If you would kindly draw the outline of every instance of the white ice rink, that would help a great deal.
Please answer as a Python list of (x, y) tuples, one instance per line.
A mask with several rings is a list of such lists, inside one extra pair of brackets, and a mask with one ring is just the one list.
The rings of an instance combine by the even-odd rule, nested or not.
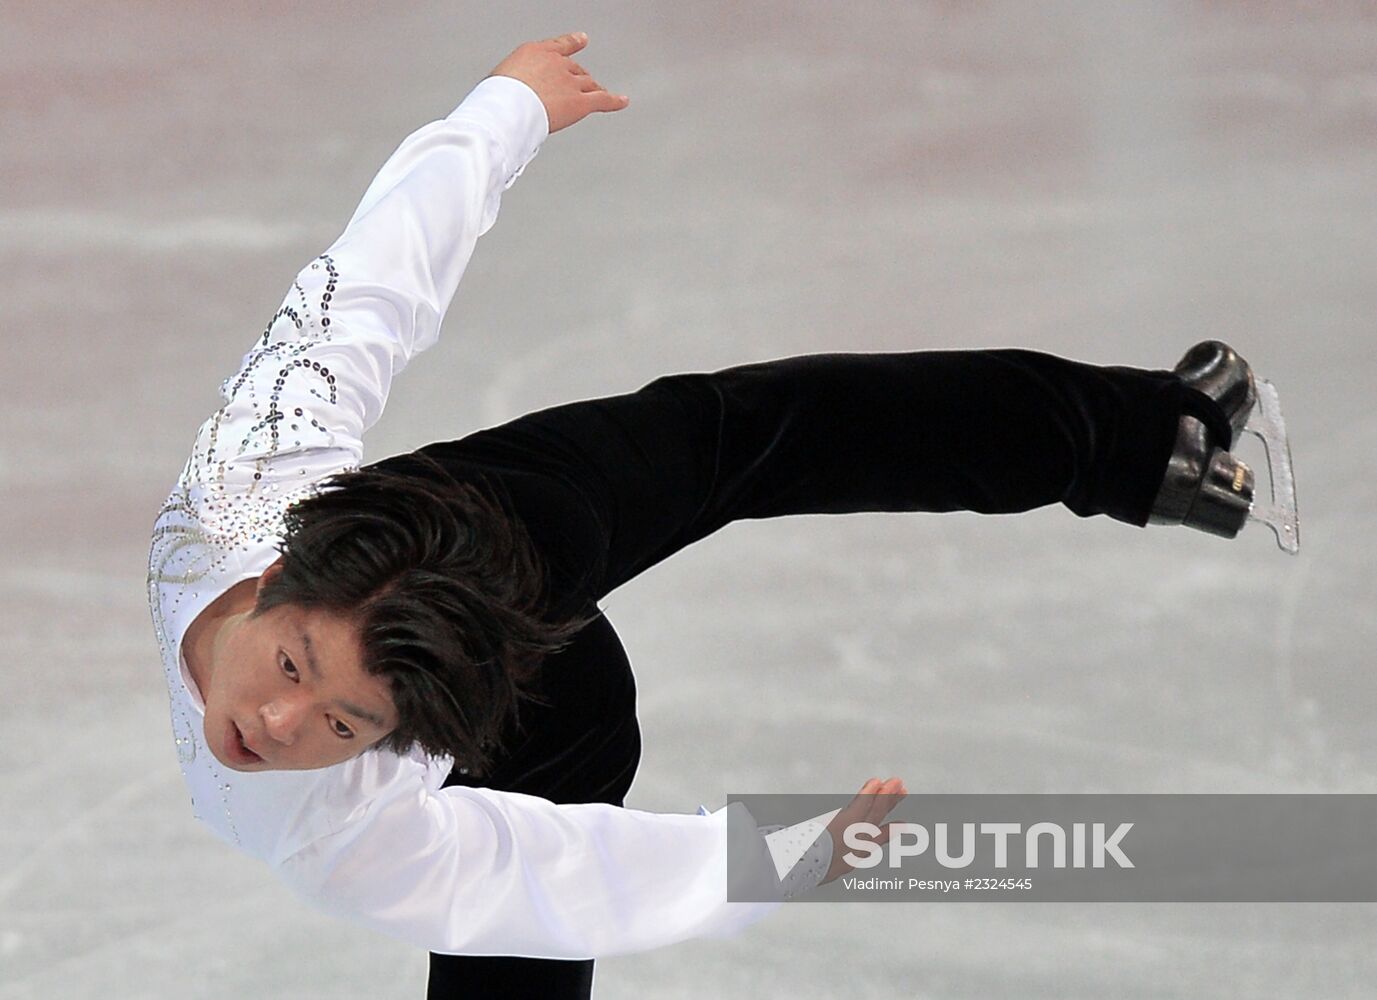
[[(727, 792), (846, 792), (868, 775), (902, 775), (913, 792), (1377, 792), (1374, 447), (1377, 443), (1377, 5), (1357, 2), (698, 2), (321, 4), (15, 3), (0, 28), (0, 651), (0, 998), (421, 998), (426, 955), (315, 914), (193, 822), (172, 747), (162, 674), (143, 592), (149, 529), (200, 424), (300, 267), (335, 238), (376, 169), (408, 131), (447, 112), (517, 42), (581, 28), (592, 37), (579, 61), (632, 105), (553, 136), (504, 201), (502, 218), (480, 244), (440, 344), (403, 375), (369, 448), (375, 459), (566, 400), (630, 390), (659, 375), (815, 351), (1021, 346), (1100, 363), (1164, 367), (1204, 337), (1227, 339), (1281, 390), (1299, 478), (1302, 555), (1286, 557), (1259, 525), (1232, 543), (1179, 529), (1138, 530), (1054, 508), (1016, 517), (872, 515), (735, 524), (617, 592), (605, 603), (636, 664), (647, 751), (629, 805), (671, 812), (721, 804)], [(740, 937), (599, 963), (599, 1000), (721, 997), (896, 998), (1364, 997), (1377, 995), (1377, 907), (1369, 905), (853, 904), (790, 907)]]

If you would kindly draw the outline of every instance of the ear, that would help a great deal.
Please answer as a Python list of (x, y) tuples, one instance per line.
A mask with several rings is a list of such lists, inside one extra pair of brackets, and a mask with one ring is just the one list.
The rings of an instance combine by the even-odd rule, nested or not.
[(262, 592), (265, 587), (269, 583), (281, 573), (283, 568), (283, 559), (281, 556), (263, 571), (262, 575), (258, 579), (255, 591), (255, 597)]

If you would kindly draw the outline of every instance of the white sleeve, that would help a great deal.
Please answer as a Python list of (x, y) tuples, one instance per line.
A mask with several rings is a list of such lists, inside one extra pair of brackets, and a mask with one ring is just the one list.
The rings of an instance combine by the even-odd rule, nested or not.
[[(255, 849), (305, 898), (324, 910), (437, 952), (583, 958), (646, 950), (692, 937), (730, 934), (779, 904), (727, 902), (728, 838), (748, 834), (767, 890), (773, 879), (763, 841), (750, 823), (727, 823), (727, 809), (708, 816), (644, 813), (601, 804), (557, 806), (533, 796), (463, 788), (435, 788), (422, 768), (406, 758), (380, 752), (344, 768), (349, 780), (312, 783), (295, 806), (299, 814), (252, 821), (254, 806), (271, 807), (272, 774), (238, 776), (232, 793), (241, 834), (307, 826), (309, 837), (281, 839), (286, 857), (259, 843)], [(232, 502), (320, 478), (362, 461), (362, 433), (380, 417), (393, 377), (419, 352), (432, 345), (478, 238), (494, 222), (502, 196), (548, 134), (544, 108), (528, 86), (499, 76), (482, 82), (454, 113), (410, 135), (377, 174), (344, 232), (322, 256), (302, 270), (266, 331), (222, 390), (226, 404), (203, 428), (191, 461), (193, 481), (209, 492), (206, 517), (239, 509)]]
[(282, 304), (236, 374), (222, 385), (223, 407), (202, 426), (194, 453), (196, 480), (216, 482), (220, 491), (239, 495), (312, 481), (362, 462), (362, 435), (380, 417), (393, 379), (415, 355), (433, 344), (477, 241), (495, 221), (502, 194), (522, 172), (549, 132), (543, 104), (528, 86), (510, 77), (491, 77), (482, 81), (448, 117), (424, 126), (405, 139), (376, 175), (343, 233), (324, 254), (301, 270)]
[[(435, 952), (576, 959), (643, 951), (695, 937), (730, 935), (774, 909), (779, 903), (727, 902), (728, 835), (736, 838), (732, 878), (751, 898), (762, 899), (778, 889), (764, 844), (748, 814), (728, 825), (728, 808), (706, 816), (646, 813), (603, 804), (561, 805), (518, 793), (452, 787), (430, 792), (420, 783), (392, 783), (390, 796), (370, 804), (369, 814), (285, 859), (278, 870), (286, 882), (318, 908)], [(743, 874), (739, 860), (754, 857), (754, 871)]]

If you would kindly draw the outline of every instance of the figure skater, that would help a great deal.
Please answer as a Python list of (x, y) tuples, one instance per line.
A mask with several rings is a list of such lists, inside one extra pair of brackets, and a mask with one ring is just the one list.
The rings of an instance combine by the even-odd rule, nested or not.
[[(313, 905), (432, 951), (430, 997), (588, 997), (595, 958), (733, 932), (777, 906), (726, 901), (726, 812), (657, 814), (621, 808), (641, 754), (631, 664), (597, 601), (653, 565), (735, 519), (865, 511), (1022, 511), (1054, 503), (1139, 526), (1161, 520), (1233, 536), (1253, 505), (1253, 473), (1228, 450), (1255, 408), (1259, 386), (1246, 363), (1221, 343), (1198, 344), (1174, 371), (1101, 368), (1023, 350), (806, 356), (659, 379), (628, 395), (571, 403), (361, 468), (363, 432), (380, 417), (393, 377), (434, 341), (478, 238), (494, 224), (501, 198), (552, 132), (629, 103), (601, 87), (573, 58), (588, 42), (577, 33), (517, 47), (451, 114), (412, 133), (380, 169), (340, 238), (301, 271), (207, 421), (154, 529), (148, 593), (169, 689), (175, 745), (197, 816), (226, 840), (263, 861)], [(777, 888), (784, 899), (849, 870), (830, 837), (846, 821), (881, 821), (905, 791), (901, 780), (870, 780)]]

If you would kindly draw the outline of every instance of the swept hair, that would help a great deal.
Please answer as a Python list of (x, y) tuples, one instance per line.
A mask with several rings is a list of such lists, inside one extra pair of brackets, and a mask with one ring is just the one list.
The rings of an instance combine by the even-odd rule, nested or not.
[(399, 718), (398, 726), (378, 746), (403, 753), (416, 743), (429, 753), (450, 755), (477, 776), (485, 772), (505, 736), (517, 725), (520, 702), (539, 699), (532, 685), (539, 660), (565, 645), (591, 618), (550, 621), (545, 617), (545, 571), (523, 525), (486, 484), (459, 483), (429, 456), (413, 455), (439, 474), (433, 478), (374, 467), (335, 475), (323, 483), (321, 491), (293, 505), (286, 514), (282, 572), (262, 587), (254, 616), (286, 604), (338, 613), (358, 629), (366, 672), (387, 680)]

